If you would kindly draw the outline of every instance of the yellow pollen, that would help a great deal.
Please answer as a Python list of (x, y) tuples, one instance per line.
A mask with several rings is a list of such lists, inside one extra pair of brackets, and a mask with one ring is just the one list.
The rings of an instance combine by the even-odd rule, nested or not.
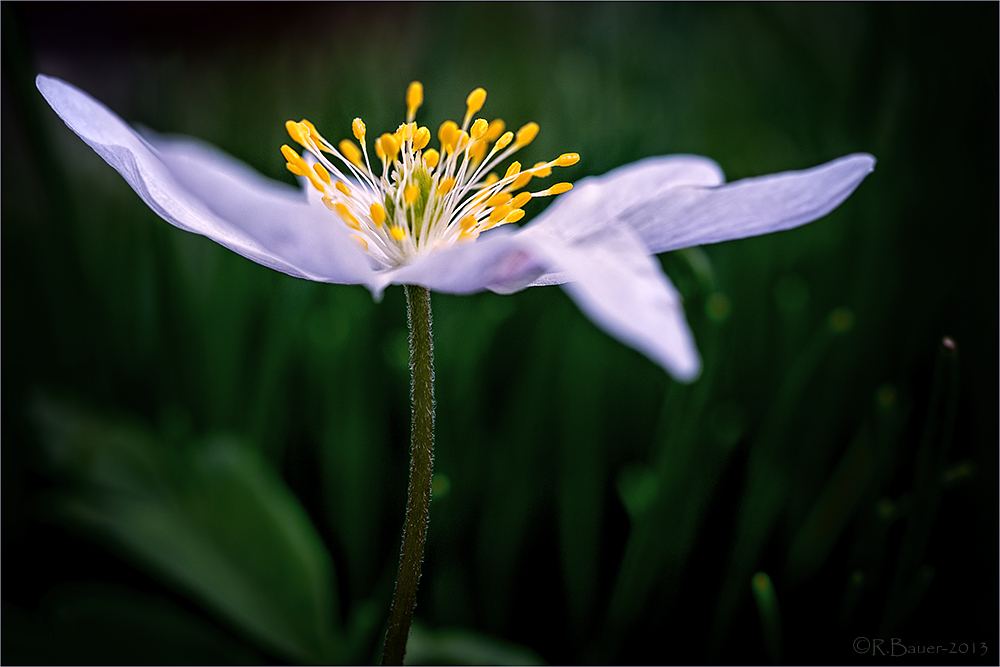
[(355, 118), (352, 124), (352, 130), (355, 137), (359, 143), (364, 144), (366, 132), (366, 127), (361, 118)]
[(440, 155), (438, 151), (434, 149), (429, 149), (423, 154), (424, 161), (428, 168), (432, 169), (436, 167), (440, 159)]
[(398, 147), (402, 147), (411, 134), (409, 131), (409, 126), (405, 124), (401, 124), (393, 135), (392, 135)]
[(514, 134), (508, 131), (503, 134), (497, 141), (495, 145), (495, 150), (500, 150), (506, 147), (514, 138)]
[(336, 188), (343, 194), (348, 197), (352, 196), (351, 195), (351, 191), (349, 187), (341, 181), (336, 182)]
[(491, 172), (485, 180), (484, 185), (487, 187), (497, 182), (499, 178), (496, 173)]
[(538, 124), (534, 122), (529, 122), (518, 130), (516, 137), (516, 146), (521, 147), (525, 146), (531, 143), (537, 135), (539, 130)]
[(517, 222), (524, 217), (525, 213), (522, 209), (517, 208), (510, 213), (504, 220), (505, 223), (513, 223)]
[(507, 193), (501, 193), (503, 192), (495, 194), (486, 201), (486, 207), (497, 207), (504, 204), (508, 203), (511, 199), (511, 195)]
[(469, 153), (469, 157), (473, 162), (477, 163), (482, 161), (486, 154), (486, 144), (484, 140), (477, 140), (470, 146)]
[(512, 211), (512, 207), (507, 204), (504, 204), (495, 208), (490, 212), (488, 220), (489, 222), (494, 224), (506, 217)]
[(359, 231), (360, 227), (360, 224), (356, 217), (352, 215), (345, 204), (339, 202), (334, 204), (335, 209), (342, 217), (348, 226)]
[(519, 173), (521, 168), (521, 164), (515, 160), (508, 168), (504, 177), (505, 179), (513, 176)]
[(447, 194), (454, 186), (456, 181), (453, 177), (449, 177), (442, 180), (439, 184), (437, 188), (437, 194), (442, 195)]
[(513, 199), (510, 203), (515, 209), (519, 209), (523, 207), (531, 198), (531, 193), (527, 192), (521, 192), (515, 197)]
[(532, 172), (535, 177), (542, 178), (548, 177), (551, 173), (551, 167), (547, 163), (543, 162), (539, 162), (532, 168)]
[(495, 141), (504, 131), (506, 127), (505, 122), (501, 119), (498, 118), (490, 122), (485, 137), (487, 141)]
[(484, 119), (480, 118), (475, 121), (470, 129), (470, 134), (473, 139), (480, 139), (484, 137), (489, 127), (489, 123)]
[(303, 133), (303, 129), (300, 123), (290, 120), (285, 123), (286, 129), (290, 137), (296, 142), (304, 146), (306, 142), (306, 137)]
[(410, 122), (414, 119), (417, 109), (422, 105), (424, 96), (422, 83), (415, 81), (410, 83), (406, 93), (407, 115), (407, 121)]
[(379, 138), (378, 145), (389, 162), (395, 160), (399, 150), (399, 145), (393, 135), (386, 133)]
[(385, 220), (386, 215), (383, 206), (377, 203), (373, 203), (370, 207), (370, 216), (375, 227), (381, 226)]
[(421, 150), (427, 146), (431, 137), (429, 129), (426, 127), (420, 127), (413, 135), (413, 150)]
[[(323, 183), (327, 184), (331, 184), (331, 178), (329, 174), (322, 164), (318, 163), (313, 163), (313, 170)], [(338, 181), (337, 186), (339, 190), (342, 183)]]
[(460, 220), (459, 224), (462, 230), (467, 230), (476, 225), (478, 220), (471, 214), (467, 215)]
[(440, 127), (438, 133), (438, 138), (441, 143), (443, 149), (448, 149), (456, 140), (456, 136), (459, 132), (457, 124), (453, 121), (444, 121)]
[(466, 118), (470, 118), (474, 114), (481, 110), (485, 102), (487, 94), (484, 89), (480, 87), (471, 92), (467, 98), (467, 111)]
[(567, 153), (562, 155), (561, 155), (554, 161), (556, 165), (562, 167), (566, 167), (570, 166), (579, 162), (580, 158), (579, 154), (575, 153)]
[(337, 145), (342, 155), (351, 163), (358, 167), (362, 167), (362, 155), (360, 149), (352, 142), (348, 139), (344, 139)]
[(286, 168), (292, 173), (298, 176), (307, 176), (307, 172), (305, 171), (297, 165), (290, 163), (286, 163)]
[(409, 184), (404, 189), (404, 200), (407, 205), (412, 205), (417, 199), (419, 195), (419, 187), (413, 184)]
[(530, 170), (522, 172), (517, 176), (509, 187), (512, 190), (517, 190), (526, 186), (530, 181), (533, 175)]
[(305, 167), (305, 162), (296, 151), (287, 145), (282, 145), (281, 150), (283, 155), (290, 164), (301, 167)]
[(552, 185), (548, 190), (544, 191), (544, 194), (551, 195), (556, 195), (564, 193), (572, 189), (573, 185), (567, 182), (563, 182)]
[(395, 226), (390, 228), (389, 232), (393, 239), (397, 241), (401, 241), (405, 236), (405, 230), (401, 227)]

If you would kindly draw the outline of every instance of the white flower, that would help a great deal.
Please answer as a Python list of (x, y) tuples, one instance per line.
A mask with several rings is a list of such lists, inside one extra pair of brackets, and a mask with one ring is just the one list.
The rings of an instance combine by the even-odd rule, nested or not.
[(502, 121), (473, 120), (487, 96), (481, 88), (470, 94), (463, 124), (446, 122), (439, 131), (440, 151), (429, 148), (430, 131), (413, 122), (424, 93), (418, 83), (407, 91), (407, 122), (374, 142), (378, 162), (371, 168), (364, 125), (359, 118), (351, 126), (362, 148), (346, 139), (334, 147), (307, 121), (287, 123), (290, 135), (309, 151), (308, 160), (287, 146), (282, 147), (289, 169), (312, 184), (306, 191), (268, 179), (212, 147), (191, 139), (139, 134), (99, 102), (60, 79), (39, 75), (35, 84), (62, 120), (115, 169), (157, 214), (175, 226), (206, 236), (253, 261), (297, 277), (332, 283), (364, 284), (377, 299), (389, 284), (417, 284), (435, 291), (463, 294), (486, 290), (507, 294), (531, 286), (560, 284), (585, 313), (606, 332), (647, 355), (680, 381), (692, 381), (700, 372), (700, 360), (683, 314), (680, 297), (652, 255), (674, 249), (752, 236), (796, 227), (826, 215), (847, 198), (873, 168), (876, 160), (866, 153), (846, 156), (809, 170), (782, 173), (728, 183), (714, 161), (698, 156), (665, 156), (646, 159), (580, 182), (525, 228), (509, 225), (524, 216), (523, 206), (533, 197), (561, 194), (573, 187), (565, 182), (534, 192), (514, 193), (557, 167), (574, 164), (579, 158), (571, 153), (524, 170), (515, 161), (499, 179), (488, 171), (532, 140), (539, 127), (531, 122), (516, 133), (503, 132)]

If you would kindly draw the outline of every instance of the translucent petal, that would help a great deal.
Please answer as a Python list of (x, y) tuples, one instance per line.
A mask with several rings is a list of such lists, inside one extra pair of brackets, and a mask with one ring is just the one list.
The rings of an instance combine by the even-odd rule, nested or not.
[(372, 270), (342, 227), (332, 223), (328, 212), (309, 204), (302, 190), (265, 178), (240, 162), (203, 143), (188, 139), (151, 136), (147, 141), (102, 104), (76, 88), (60, 80), (40, 75), (35, 81), (41, 93), (64, 122), (124, 177), (133, 189), (154, 212), (177, 227), (206, 236), (253, 261), (294, 276), (320, 281), (347, 283), (367, 282)]

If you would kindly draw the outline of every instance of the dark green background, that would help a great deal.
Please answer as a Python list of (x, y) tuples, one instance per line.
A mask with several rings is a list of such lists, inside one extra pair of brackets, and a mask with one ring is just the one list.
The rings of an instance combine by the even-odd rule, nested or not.
[[(997, 663), (998, 646), (998, 163), (997, 4), (518, 4), (3, 4), (2, 94), (3, 544), (3, 662), (366, 662), (376, 659), (396, 563), (407, 479), (408, 387), (403, 290), (392, 287), (377, 305), (362, 287), (308, 283), (269, 270), (156, 219), (112, 169), (59, 122), (32, 85), (38, 71), (67, 79), (106, 103), (129, 122), (205, 139), (272, 177), (291, 181), (279, 152), (285, 119), (306, 117), (336, 140), (359, 114), (372, 132), (392, 131), (403, 118), (405, 85), (419, 78), (428, 98), (418, 118), (432, 127), (463, 112), (465, 95), (478, 85), (490, 92), (484, 115), (543, 128), (523, 163), (576, 150), (583, 160), (561, 174), (571, 181), (653, 155), (686, 152), (713, 157), (731, 180), (817, 164), (859, 150), (878, 157), (877, 169), (837, 212), (803, 229), (660, 257), (679, 289), (706, 368), (694, 385), (679, 386), (650, 361), (598, 331), (557, 287), (512, 295), (434, 296), (438, 415), (436, 485), (412, 658), (430, 661), (885, 664), (889, 657), (854, 652), (857, 637), (971, 652), (895, 659), (901, 663)], [(749, 582), (758, 570), (770, 575), (776, 604), (756, 603)], [(958, 355), (941, 351), (945, 334), (957, 341)]]

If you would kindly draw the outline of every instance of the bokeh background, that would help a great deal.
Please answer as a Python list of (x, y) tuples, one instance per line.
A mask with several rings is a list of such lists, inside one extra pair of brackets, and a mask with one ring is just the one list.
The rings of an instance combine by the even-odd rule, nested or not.
[(490, 92), (483, 114), (543, 128), (523, 162), (577, 150), (584, 158), (562, 174), (571, 181), (653, 155), (690, 152), (715, 158), (730, 180), (815, 165), (858, 150), (878, 157), (876, 172), (831, 216), (795, 231), (663, 255), (660, 261), (680, 290), (706, 366), (701, 379), (687, 387), (594, 327), (557, 287), (512, 295), (434, 296), (438, 416), (435, 493), (410, 661), (442, 663), (754, 663), (885, 664), (873, 641), (956, 651), (897, 661), (996, 664), (998, 645), (998, 4), (406, 4), (2, 3), (2, 450), (3, 656), (4, 663), (363, 663), (377, 660), (395, 573), (407, 482), (409, 406), (404, 296), (395, 287), (377, 304), (363, 288), (310, 283), (268, 270), (158, 219), (105, 163), (60, 123), (33, 87), (37, 72), (60, 76), (94, 95), (130, 122), (207, 140), (273, 178), (292, 181), (279, 154), (286, 119), (310, 118), (329, 137), (349, 136), (349, 121), (360, 114), (372, 132), (392, 131), (403, 118), (405, 85), (419, 78), (428, 95), (418, 119), (432, 127), (463, 112), (465, 95), (478, 85)]

